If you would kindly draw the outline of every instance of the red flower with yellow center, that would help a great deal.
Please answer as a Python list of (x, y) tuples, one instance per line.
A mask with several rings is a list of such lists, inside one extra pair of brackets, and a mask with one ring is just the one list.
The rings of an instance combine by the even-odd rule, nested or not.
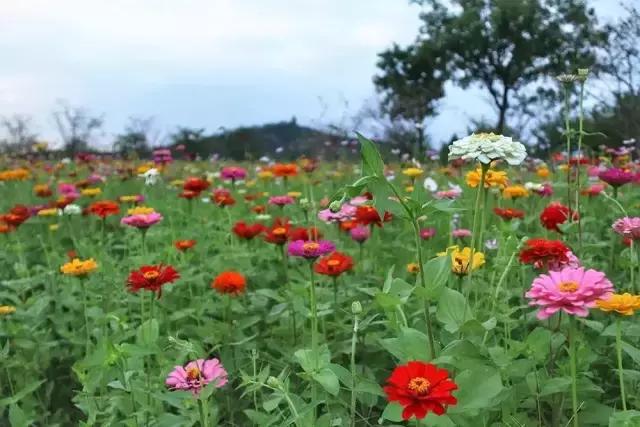
[(388, 379), (384, 390), (390, 402), (397, 402), (404, 407), (402, 414), (403, 420), (409, 420), (413, 415), (418, 419), (423, 419), (430, 411), (440, 416), (446, 412), (446, 405), (455, 405), (458, 401), (451, 393), (459, 387), (449, 378), (449, 373), (444, 369), (440, 369), (433, 364), (416, 361), (411, 361), (404, 365), (397, 366)]
[(264, 239), (269, 243), (280, 245), (284, 245), (288, 241), (289, 235), (290, 225), (287, 219), (283, 218), (276, 218), (272, 226), (264, 231), (265, 234)]
[(315, 271), (320, 274), (336, 277), (347, 271), (352, 269), (354, 264), (352, 257), (337, 251), (324, 257), (320, 258), (314, 267)]
[(183, 252), (195, 246), (196, 242), (195, 240), (179, 240), (174, 243), (175, 248)]
[(322, 233), (315, 227), (311, 227), (307, 228), (303, 227), (297, 227), (297, 228), (290, 230), (288, 236), (289, 236), (289, 240), (293, 241), (298, 240), (318, 240), (323, 237)]
[(177, 280), (180, 276), (178, 272), (171, 266), (165, 266), (161, 264), (159, 265), (151, 265), (143, 266), (139, 269), (131, 272), (127, 280), (129, 291), (133, 292), (137, 292), (142, 289), (154, 292), (157, 292), (157, 298), (161, 298), (162, 286)]
[(218, 275), (211, 284), (211, 287), (221, 294), (228, 294), (232, 296), (236, 296), (241, 294), (245, 291), (246, 285), (246, 280), (243, 275), (235, 271), (227, 271)]
[(216, 204), (221, 207), (234, 205), (236, 201), (231, 195), (229, 191), (225, 189), (216, 189), (212, 195), (211, 200)]
[(259, 223), (251, 224), (247, 224), (243, 221), (237, 221), (232, 230), (239, 238), (249, 240), (264, 232), (266, 228), (265, 226)]
[(209, 187), (210, 183), (203, 179), (196, 177), (190, 177), (185, 180), (183, 186), (183, 190), (193, 192), (198, 194), (205, 190)]

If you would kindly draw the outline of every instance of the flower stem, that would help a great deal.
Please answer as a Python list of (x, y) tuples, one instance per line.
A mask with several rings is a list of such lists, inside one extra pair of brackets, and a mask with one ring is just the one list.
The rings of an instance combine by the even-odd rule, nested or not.
[(85, 356), (89, 355), (90, 341), (89, 322), (88, 317), (87, 304), (86, 281), (82, 279), (80, 284), (82, 289), (83, 297), (83, 310), (85, 325)]
[(209, 427), (208, 416), (208, 408), (206, 405), (207, 400), (205, 399), (198, 399), (198, 404), (200, 416), (200, 422), (202, 427)]
[(356, 386), (356, 352), (357, 336), (359, 324), (359, 318), (358, 314), (354, 314), (354, 321), (351, 345), (350, 366), (352, 383), (351, 386), (350, 414), (351, 422), (351, 427), (355, 427), (356, 423), (356, 394), (355, 390)]
[(575, 336), (576, 332), (575, 327), (575, 321), (573, 317), (569, 315), (569, 339), (570, 361), (570, 366), (572, 381), (571, 391), (572, 395), (573, 427), (579, 427), (578, 410), (577, 385), (576, 348), (576, 343)]
[(621, 327), (621, 323), (619, 315), (616, 320), (616, 347), (617, 363), (618, 373), (620, 388), (620, 392), (622, 403), (623, 410), (626, 411), (627, 410), (625, 389), (624, 380), (624, 376), (622, 364), (622, 350)]
[(580, 172), (582, 153), (582, 147), (584, 112), (583, 104), (584, 96), (584, 79), (580, 85), (579, 108), (579, 113), (578, 156), (579, 156), (576, 163), (576, 189), (575, 193), (576, 197), (576, 210), (578, 213), (578, 238), (579, 256), (582, 255), (582, 225), (580, 211)]
[(283, 244), (281, 246), (282, 264), (285, 284), (290, 292), (289, 305), (289, 309), (292, 322), (293, 341), (294, 347), (297, 343), (297, 326), (295, 308), (293, 303), (294, 299), (293, 289), (288, 277), (288, 262), (286, 246)]
[[(426, 280), (424, 274), (424, 264), (419, 225), (416, 218), (413, 218), (412, 224), (413, 224), (416, 247), (417, 255), (419, 266), (419, 275), (422, 288), (426, 290)], [(423, 307), (424, 315), (426, 322), (428, 338), (429, 338), (430, 353), (432, 359), (436, 358), (434, 339), (433, 330), (430, 313), (430, 304), (428, 299), (425, 299)]]
[(564, 110), (565, 128), (566, 138), (567, 160), (568, 169), (567, 170), (567, 206), (571, 212), (571, 171), (570, 167), (571, 151), (571, 136), (570, 113), (570, 98), (569, 87), (565, 84), (564, 91)]
[[(311, 322), (311, 346), (313, 361), (313, 371), (317, 373), (318, 367), (318, 362), (319, 354), (318, 347), (317, 324), (317, 309), (315, 287), (315, 283), (314, 266), (313, 262), (309, 262), (310, 280), (310, 300)], [(317, 398), (317, 390), (315, 380), (312, 379), (311, 387), (313, 411), (313, 418), (314, 424), (317, 417), (317, 408), (316, 404)]]

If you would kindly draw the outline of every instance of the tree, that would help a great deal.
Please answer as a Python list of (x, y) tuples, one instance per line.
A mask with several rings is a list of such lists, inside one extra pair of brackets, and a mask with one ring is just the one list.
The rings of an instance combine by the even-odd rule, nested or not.
[(128, 120), (123, 133), (116, 136), (113, 146), (114, 151), (119, 153), (124, 156), (134, 153), (141, 157), (146, 156), (150, 153), (152, 147), (157, 145), (162, 142), (163, 137), (161, 133), (154, 128), (154, 117), (139, 117), (131, 116)]
[[(533, 90), (555, 75), (580, 68), (597, 69), (596, 52), (606, 41), (606, 32), (598, 27), (595, 12), (579, 0), (450, 0), (415, 0), (430, 9), (421, 14), (422, 25), (420, 35), (412, 49), (424, 49), (444, 58), (447, 74), (452, 82), (464, 88), (478, 86), (486, 91), (497, 114), (495, 130), (501, 133), (505, 130), (510, 113), (516, 110), (523, 111), (546, 97), (556, 96), (557, 85), (538, 90)], [(433, 70), (426, 65), (425, 71), (428, 76)], [(405, 59), (402, 64), (412, 63)]]
[(5, 146), (3, 151), (14, 152), (19, 152), (26, 153), (30, 147), (36, 140), (37, 134), (32, 131), (32, 120), (30, 116), (17, 114), (12, 116), (0, 118), (0, 125), (5, 131), (7, 136), (5, 140)]
[(382, 74), (374, 76), (374, 84), (382, 96), (382, 107), (392, 120), (398, 120), (407, 121), (416, 131), (414, 151), (414, 156), (424, 152), (424, 120), (435, 113), (438, 100), (444, 96), (444, 84), (447, 79), (444, 66), (444, 58), (434, 44), (417, 42), (416, 44), (403, 49), (396, 44), (390, 49), (380, 53), (377, 65)]
[(63, 101), (58, 102), (58, 110), (53, 112), (53, 117), (64, 144), (64, 149), (69, 155), (74, 156), (78, 151), (86, 150), (89, 146), (94, 134), (102, 128), (104, 121), (103, 116), (92, 116), (89, 111), (82, 107), (74, 107)]

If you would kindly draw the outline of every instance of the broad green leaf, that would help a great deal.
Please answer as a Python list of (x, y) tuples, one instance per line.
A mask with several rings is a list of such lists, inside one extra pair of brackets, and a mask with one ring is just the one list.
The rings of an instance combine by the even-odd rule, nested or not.
[(445, 288), (440, 297), (436, 314), (436, 318), (442, 323), (443, 323), (446, 330), (451, 333), (456, 333), (465, 322), (474, 318), (466, 300), (462, 294), (452, 289)]
[(325, 367), (318, 372), (311, 375), (317, 382), (321, 384), (324, 389), (329, 393), (334, 396), (338, 394), (340, 389), (338, 377), (329, 367)]

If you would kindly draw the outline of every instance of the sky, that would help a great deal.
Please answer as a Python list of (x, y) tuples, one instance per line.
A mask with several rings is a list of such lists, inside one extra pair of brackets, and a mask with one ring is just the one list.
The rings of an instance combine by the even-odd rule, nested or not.
[[(375, 94), (372, 78), (376, 71), (377, 54), (395, 42), (403, 46), (413, 41), (418, 32), (420, 7), (404, 0), (29, 0), (0, 0), (0, 117), (18, 113), (32, 116), (35, 129), (41, 137), (55, 144), (60, 140), (52, 115), (60, 99), (105, 117), (105, 131), (96, 142), (104, 146), (121, 130), (130, 116), (153, 117), (157, 132), (168, 133), (178, 125), (203, 128), (210, 132), (225, 128), (287, 120), (295, 116), (300, 123), (318, 126), (341, 122), (359, 111)], [(426, 132), (436, 143), (465, 130), (471, 117), (493, 117), (492, 109), (479, 91), (447, 87), (447, 95), (441, 104), (439, 116), (426, 125)], [(617, 0), (594, 0), (593, 4), (602, 18), (613, 19), (622, 13)]]

